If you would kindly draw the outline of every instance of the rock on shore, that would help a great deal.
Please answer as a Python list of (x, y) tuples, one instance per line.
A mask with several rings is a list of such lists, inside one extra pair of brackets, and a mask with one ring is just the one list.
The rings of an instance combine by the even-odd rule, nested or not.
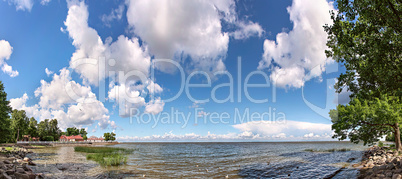
[(4, 148), (0, 148), (0, 178), (3, 179), (10, 179), (14, 178), (23, 179), (30, 179), (41, 178), (41, 176), (42, 175), (33, 173), (31, 167), (30, 169), (29, 165), (35, 165), (32, 161), (32, 160), (26, 157), (25, 157), (27, 153), (31, 152), (24, 148), (17, 147), (12, 150), (13, 151), (8, 151)]
[(402, 179), (402, 155), (398, 151), (390, 150), (389, 148), (383, 147), (373, 146), (364, 153), (362, 161), (360, 166), (354, 166), (360, 168), (360, 174), (358, 178), (381, 178), (398, 179)]

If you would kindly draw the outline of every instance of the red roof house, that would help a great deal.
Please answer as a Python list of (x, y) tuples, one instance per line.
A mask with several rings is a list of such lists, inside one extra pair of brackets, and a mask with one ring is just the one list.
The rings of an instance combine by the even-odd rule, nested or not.
[(69, 136), (62, 135), (59, 140), (60, 141), (84, 141), (83, 137), (79, 135), (73, 136), (75, 135)]
[(104, 139), (101, 137), (99, 137), (99, 138), (95, 136), (92, 136), (88, 138), (87, 141), (90, 142), (104, 142)]

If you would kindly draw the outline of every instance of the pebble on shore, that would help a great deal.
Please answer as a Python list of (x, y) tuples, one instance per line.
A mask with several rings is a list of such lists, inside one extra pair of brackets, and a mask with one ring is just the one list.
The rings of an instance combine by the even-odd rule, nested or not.
[(365, 151), (361, 164), (353, 166), (360, 169), (360, 174), (358, 178), (381, 178), (398, 179), (402, 179), (402, 155), (400, 155), (398, 151), (394, 151), (388, 148), (383, 147), (374, 146)]
[(4, 148), (1, 148), (0, 153), (1, 151), (0, 158), (0, 178), (10, 179), (14, 178), (23, 179), (29, 179), (42, 178), (41, 174), (36, 174), (32, 172), (32, 169), (27, 165), (35, 165), (30, 158), (24, 156), (29, 152), (31, 152), (24, 148), (17, 147), (12, 150), (13, 151), (8, 151)]

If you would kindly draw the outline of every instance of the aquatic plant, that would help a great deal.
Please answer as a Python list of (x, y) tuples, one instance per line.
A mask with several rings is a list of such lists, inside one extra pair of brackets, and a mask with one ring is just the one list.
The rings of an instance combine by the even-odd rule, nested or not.
[(92, 154), (87, 154), (86, 158), (89, 160), (91, 160), (95, 161), (101, 165), (102, 166), (117, 166), (122, 164), (126, 164), (127, 160), (127, 156), (123, 154), (119, 153), (90, 153)]
[(135, 150), (131, 149), (120, 148), (110, 147), (88, 147), (78, 146), (73, 149), (77, 152), (94, 153), (113, 153), (117, 152), (124, 153), (131, 153)]
[(126, 164), (127, 160), (127, 155), (133, 152), (135, 150), (131, 149), (118, 148), (108, 147), (74, 147), (75, 151), (77, 152), (81, 152), (88, 153), (86, 156), (87, 160), (91, 160), (95, 161), (101, 165), (102, 166), (117, 166), (122, 164)]

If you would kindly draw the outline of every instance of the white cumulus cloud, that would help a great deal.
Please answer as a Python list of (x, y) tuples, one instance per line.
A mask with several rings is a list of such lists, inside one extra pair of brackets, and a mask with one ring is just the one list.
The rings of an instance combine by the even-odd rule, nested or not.
[(4, 40), (0, 40), (0, 65), (3, 72), (7, 74), (11, 77), (15, 77), (19, 75), (19, 72), (11, 69), (13, 68), (4, 61), (9, 59), (12, 53), (13, 49), (13, 48), (8, 41)]
[(294, 0), (292, 6), (287, 8), (290, 18), (293, 23), (293, 29), (289, 32), (284, 32), (277, 34), (276, 41), (266, 39), (263, 46), (264, 50), (263, 58), (260, 62), (258, 68), (259, 69), (269, 68), (272, 72), (270, 77), (272, 81), (276, 82), (276, 86), (285, 88), (292, 87), (299, 88), (303, 86), (305, 81), (315, 77), (321, 77), (322, 72), (325, 71), (325, 64), (333, 62), (325, 56), (327, 34), (324, 30), (323, 26), (326, 24), (332, 24), (329, 12), (330, 10), (334, 10), (333, 3), (325, 0)]
[[(74, 70), (80, 74), (82, 78), (91, 84), (98, 85), (100, 81), (107, 77), (110, 71), (114, 72), (121, 71), (127, 73), (131, 71), (138, 71), (146, 78), (149, 74), (149, 70), (151, 63), (146, 47), (142, 47), (140, 46), (137, 38), (129, 38), (122, 35), (113, 43), (111, 38), (106, 39), (105, 44), (101, 39), (96, 30), (88, 26), (88, 18), (89, 14), (86, 4), (83, 2), (71, 2), (70, 0), (68, 13), (65, 23), (66, 29), (69, 35), (73, 40), (73, 44), (76, 48), (76, 49), (71, 58), (70, 65)], [(95, 64), (91, 64), (87, 58), (93, 59)], [(99, 59), (107, 59), (106, 64)]]
[[(127, 3), (127, 17), (129, 25), (133, 28), (134, 33), (140, 37), (149, 47), (150, 51), (156, 58), (165, 59), (173, 59), (177, 61), (182, 62), (189, 57), (187, 68), (201, 70), (209, 72), (224, 70), (226, 69), (223, 61), (226, 57), (229, 43), (229, 36), (232, 35), (237, 39), (243, 39), (255, 35), (261, 36), (263, 31), (258, 23), (241, 21), (237, 18), (235, 1), (231, 0), (212, 1), (194, 0), (190, 1), (186, 0), (129, 0)], [(236, 32), (225, 32), (222, 27), (222, 20), (236, 27)], [(166, 72), (172, 72), (171, 66), (161, 63), (155, 66), (160, 70)]]
[(41, 79), (41, 86), (36, 89), (35, 96), (39, 98), (39, 103), (31, 106), (26, 105), (29, 95), (25, 94), (20, 98), (10, 99), (10, 104), (12, 108), (26, 111), (28, 116), (34, 117), (40, 120), (55, 118), (58, 119), (60, 128), (65, 128), (75, 126), (91, 125), (97, 121), (100, 127), (103, 129), (109, 126), (113, 128), (117, 127), (115, 123), (108, 118), (110, 118), (108, 110), (105, 108), (102, 102), (98, 101), (95, 95), (89, 86), (84, 86), (72, 80), (70, 76), (71, 71), (63, 67), (59, 74), (54, 74), (51, 82), (47, 82)]
[(154, 115), (159, 113), (163, 111), (163, 108), (165, 104), (160, 98), (158, 98), (156, 99), (151, 101), (147, 103), (147, 104), (145, 108), (145, 112), (147, 113), (154, 114)]
[(286, 121), (277, 122), (271, 121), (256, 121), (233, 125), (233, 127), (241, 131), (248, 131), (254, 134), (258, 134), (262, 136), (265, 136), (277, 138), (286, 138), (286, 136), (290, 136), (301, 137), (308, 133), (312, 133), (325, 136), (332, 133), (331, 124), (314, 123), (297, 121), (286, 120)]
[(45, 72), (47, 75), (48, 76), (52, 75), (54, 72), (49, 70), (47, 67), (45, 70)]

